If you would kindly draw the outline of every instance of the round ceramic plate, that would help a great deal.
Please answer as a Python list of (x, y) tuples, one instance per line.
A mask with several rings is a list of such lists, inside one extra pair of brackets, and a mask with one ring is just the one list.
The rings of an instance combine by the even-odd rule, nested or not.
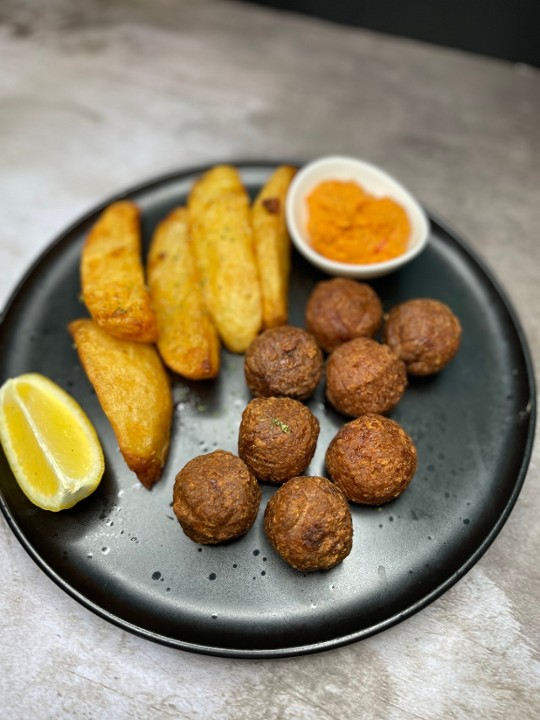
[[(304, 575), (283, 563), (266, 541), (261, 523), (266, 502), (275, 489), (265, 485), (259, 515), (248, 535), (227, 545), (203, 548), (185, 537), (171, 509), (174, 475), (193, 456), (220, 448), (236, 452), (240, 414), (250, 398), (243, 376), (243, 357), (223, 352), (221, 376), (213, 382), (189, 383), (173, 377), (175, 409), (170, 456), (161, 481), (151, 492), (144, 489), (123, 462), (113, 434), (79, 362), (65, 325), (86, 312), (80, 301), (79, 264), (82, 243), (103, 205), (64, 232), (32, 267), (8, 303), (0, 328), (0, 381), (31, 370), (45, 374), (73, 394), (89, 414), (103, 443), (107, 469), (98, 491), (71, 510), (54, 515), (32, 506), (17, 486), (4, 456), (0, 453), (0, 506), (15, 535), (39, 566), (70, 595), (103, 618), (151, 640), (179, 648), (222, 656), (275, 657), (318, 651), (365, 638), (408, 617), (440, 595), (472, 567), (500, 531), (518, 496), (530, 457), (535, 417), (532, 365), (520, 325), (494, 278), (455, 234), (432, 218), (428, 248), (406, 268), (373, 284), (387, 310), (399, 301), (421, 296), (436, 297), (450, 305), (463, 323), (463, 344), (455, 360), (439, 376), (413, 379), (393, 416), (412, 435), (418, 450), (418, 469), (412, 484), (400, 498), (381, 508), (353, 507), (354, 549), (341, 565), (327, 572)], [(122, 194), (141, 206), (145, 251), (157, 222), (172, 208), (185, 202), (193, 182), (205, 167), (169, 175)], [(329, 442), (345, 419), (326, 405), (323, 382), (308, 405), (321, 422), (321, 434), (309, 474), (325, 474), (324, 455)], [(324, 277), (294, 253), (290, 293), (290, 324), (302, 326), (305, 301), (314, 283)], [(276, 166), (271, 162), (236, 163), (249, 190), (253, 195)]]

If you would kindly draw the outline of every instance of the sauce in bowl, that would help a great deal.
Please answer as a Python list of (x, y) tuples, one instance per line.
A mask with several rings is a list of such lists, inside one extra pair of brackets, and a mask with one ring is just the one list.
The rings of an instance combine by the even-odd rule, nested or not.
[(332, 260), (345, 263), (358, 264), (378, 263), (398, 257), (406, 252), (411, 232), (411, 225), (405, 209), (398, 203), (389, 197), (377, 197), (368, 193), (355, 181), (326, 180), (318, 184), (310, 193), (307, 198), (308, 213), (307, 230), (311, 245), (320, 254)]

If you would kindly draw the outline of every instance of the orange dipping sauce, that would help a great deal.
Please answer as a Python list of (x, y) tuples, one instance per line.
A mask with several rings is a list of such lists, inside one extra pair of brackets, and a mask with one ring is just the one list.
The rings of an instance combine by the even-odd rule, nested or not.
[(378, 198), (367, 193), (355, 181), (332, 181), (321, 182), (310, 194), (307, 199), (308, 211), (308, 232), (313, 248), (322, 255), (332, 260), (353, 264), (370, 264), (389, 260), (403, 254), (406, 250), (411, 231), (411, 227), (407, 214), (402, 206), (388, 197)]

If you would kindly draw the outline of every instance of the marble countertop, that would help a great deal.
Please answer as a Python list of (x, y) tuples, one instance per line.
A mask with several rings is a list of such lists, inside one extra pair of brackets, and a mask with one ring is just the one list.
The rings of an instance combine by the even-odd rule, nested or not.
[[(381, 165), (401, 179), (427, 206), (462, 234), (500, 280), (523, 323), (538, 374), (540, 354), (540, 254), (537, 231), (540, 226), (540, 70), (232, 2), (90, 0), (85, 3), (25, 1), (0, 7), (0, 164), (2, 224), (0, 235), (0, 307), (4, 306), (22, 275), (54, 236), (108, 195), (167, 171), (235, 158), (310, 158), (333, 153), (353, 154)], [(161, 646), (121, 630), (85, 609), (55, 585), (26, 554), (2, 516), (0, 520), (0, 703), (4, 720), (59, 718), (214, 718), (235, 720), (321, 718), (532, 718), (540, 716), (540, 522), (540, 453), (536, 442), (525, 484), (513, 511), (495, 542), (464, 578), (424, 610), (379, 635), (329, 652), (280, 660), (239, 660), (201, 656)]]

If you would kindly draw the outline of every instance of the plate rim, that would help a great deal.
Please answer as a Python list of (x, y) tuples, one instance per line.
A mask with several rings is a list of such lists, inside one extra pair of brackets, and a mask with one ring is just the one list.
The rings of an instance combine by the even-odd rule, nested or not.
[[(431, 223), (448, 235), (479, 269), (494, 290), (506, 312), (517, 337), (526, 373), (526, 383), (530, 396), (527, 408), (527, 427), (522, 460), (511, 492), (503, 510), (479, 545), (454, 572), (430, 592), (400, 611), (372, 626), (327, 640), (284, 648), (247, 649), (213, 646), (178, 640), (143, 628), (121, 618), (90, 600), (59, 575), (42, 557), (26, 537), (9, 508), (0, 489), (0, 509), (9, 527), (26, 552), (44, 573), (60, 588), (84, 607), (103, 619), (130, 633), (168, 647), (204, 655), (243, 659), (273, 659), (291, 657), (328, 651), (365, 639), (381, 632), (416, 614), (441, 596), (471, 570), (494, 542), (511, 514), (523, 486), (532, 456), (537, 416), (536, 381), (533, 361), (528, 340), (520, 319), (504, 287), (486, 262), (448, 222), (421, 203)], [(249, 158), (245, 159), (226, 159), (168, 171), (139, 182), (111, 194), (79, 216), (51, 239), (28, 266), (12, 289), (0, 314), (0, 332), (8, 317), (10, 310), (32, 275), (45, 259), (83, 225), (99, 214), (111, 203), (184, 177), (199, 175), (217, 164), (229, 164), (241, 169), (266, 168), (270, 171), (283, 164), (301, 167), (307, 160), (290, 160)]]

